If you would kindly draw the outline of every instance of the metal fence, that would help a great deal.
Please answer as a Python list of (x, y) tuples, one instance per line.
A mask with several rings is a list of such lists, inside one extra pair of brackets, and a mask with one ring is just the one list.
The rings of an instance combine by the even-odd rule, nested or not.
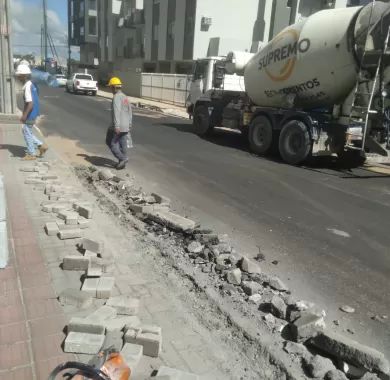
[(190, 87), (190, 76), (186, 75), (172, 74), (148, 73), (142, 73), (141, 92), (142, 99), (143, 98), (171, 104), (179, 106), (185, 106)]

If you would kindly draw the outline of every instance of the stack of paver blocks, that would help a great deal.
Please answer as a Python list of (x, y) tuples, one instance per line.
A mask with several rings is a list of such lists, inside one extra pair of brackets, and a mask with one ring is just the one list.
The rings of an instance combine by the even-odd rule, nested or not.
[(143, 325), (137, 316), (139, 309), (139, 300), (126, 296), (117, 296), (109, 299), (106, 304), (91, 314), (84, 318), (73, 317), (67, 327), (67, 336), (64, 347), (65, 352), (73, 353), (92, 354), (96, 354), (102, 350), (112, 350), (121, 353), (127, 363), (133, 372), (141, 359), (142, 355), (153, 357), (158, 357), (161, 351), (162, 341), (162, 332), (160, 327)]

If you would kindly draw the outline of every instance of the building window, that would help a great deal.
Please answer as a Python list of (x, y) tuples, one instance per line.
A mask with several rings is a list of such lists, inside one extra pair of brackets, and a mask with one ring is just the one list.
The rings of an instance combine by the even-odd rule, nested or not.
[(83, 17), (85, 13), (84, 1), (80, 1), (79, 10), (80, 8), (80, 17)]
[(74, 13), (74, 3), (72, 0), (70, 3), (70, 16), (73, 21)]
[(159, 38), (159, 24), (157, 24), (153, 26), (153, 40), (157, 41)]
[(84, 26), (80, 26), (80, 36), (84, 36), (85, 32), (84, 30)]
[(90, 16), (89, 19), (89, 34), (95, 36), (97, 35), (97, 18), (93, 16)]
[(171, 22), (168, 26), (168, 36), (173, 39), (174, 39), (174, 38), (175, 22)]
[(71, 26), (71, 37), (73, 40), (74, 36), (74, 24), (72, 21)]
[(89, 0), (89, 9), (92, 10), (97, 10), (97, 4), (96, 0)]

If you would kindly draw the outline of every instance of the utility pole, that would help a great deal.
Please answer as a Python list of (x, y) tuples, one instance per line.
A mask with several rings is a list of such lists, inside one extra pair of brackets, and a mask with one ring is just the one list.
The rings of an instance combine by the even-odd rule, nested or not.
[(13, 57), (10, 24), (10, 9), (9, 0), (0, 0), (0, 113), (13, 114), (16, 112), (15, 83), (13, 73)]
[(46, 0), (43, 0), (43, 33), (44, 53), (44, 70), (47, 71), (48, 47), (48, 36), (47, 17), (47, 7)]

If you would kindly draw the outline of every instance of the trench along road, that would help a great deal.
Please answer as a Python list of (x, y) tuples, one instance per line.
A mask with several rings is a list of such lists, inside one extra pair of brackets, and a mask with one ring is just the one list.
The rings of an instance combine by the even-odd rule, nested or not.
[[(295, 296), (315, 302), (327, 311), (327, 323), (337, 330), (390, 355), (390, 170), (376, 167), (345, 170), (332, 160), (318, 160), (308, 166), (296, 167), (285, 165), (277, 157), (260, 158), (250, 154), (239, 135), (219, 131), (209, 138), (201, 138), (193, 134), (190, 121), (144, 110), (135, 110), (133, 135), (135, 147), (130, 152), (130, 162), (127, 171), (135, 176), (147, 191), (158, 191), (171, 198), (177, 211), (202, 222), (203, 227), (213, 227), (219, 232), (231, 235), (241, 253), (254, 257), (261, 251), (266, 257), (261, 264), (264, 270), (280, 276), (291, 288)], [(113, 163), (104, 142), (105, 133), (110, 117), (110, 101), (102, 98), (68, 94), (62, 89), (41, 88), (41, 98), (43, 119), (40, 125), (50, 145), (71, 162), (109, 166)], [(357, 310), (353, 315), (345, 314), (338, 309), (346, 303)], [(376, 315), (389, 317), (378, 321), (371, 319)]]

